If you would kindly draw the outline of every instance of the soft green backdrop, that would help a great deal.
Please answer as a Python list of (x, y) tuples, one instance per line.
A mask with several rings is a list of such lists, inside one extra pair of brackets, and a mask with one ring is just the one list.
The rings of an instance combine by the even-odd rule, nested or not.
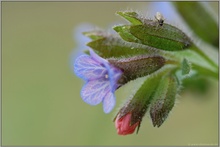
[(138, 81), (130, 83), (116, 92), (117, 100), (116, 108), (109, 114), (105, 114), (102, 110), (102, 104), (95, 107), (84, 103), (80, 97), (80, 89), (83, 84), (82, 80), (76, 77), (73, 73), (70, 66), (70, 58), (76, 43), (73, 37), (73, 29), (81, 23), (86, 22), (92, 23), (100, 27), (105, 28), (111, 24), (122, 19), (115, 15), (115, 11), (128, 9), (138, 10), (142, 10), (147, 8), (148, 3), (110, 2), (2, 2), (2, 139), (3, 145), (175, 145), (206, 144), (216, 145), (218, 142), (218, 84), (215, 80), (210, 86), (210, 91), (204, 95), (190, 94), (188, 91), (182, 94), (167, 121), (159, 128), (154, 128), (147, 114), (144, 118), (138, 135), (118, 136), (116, 130), (112, 121), (119, 108), (125, 100), (138, 85)]

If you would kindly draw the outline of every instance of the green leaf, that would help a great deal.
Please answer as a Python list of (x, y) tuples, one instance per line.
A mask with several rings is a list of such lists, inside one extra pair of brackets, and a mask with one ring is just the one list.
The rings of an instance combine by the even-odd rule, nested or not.
[[(217, 18), (218, 14), (216, 14), (216, 20), (207, 8), (208, 7), (206, 4), (206, 7), (199, 2), (173, 2), (174, 5), (177, 10), (185, 21), (193, 31), (198, 36), (205, 41), (217, 47), (218, 50), (219, 44), (219, 37), (218, 22)], [(218, 2), (215, 3), (218, 5)]]
[(159, 49), (171, 51), (177, 51), (185, 49), (191, 45), (192, 43), (190, 39), (180, 30), (173, 26), (167, 24), (163, 24), (163, 26), (162, 27), (152, 23), (146, 23), (145, 25), (141, 25), (131, 26), (130, 29), (130, 33), (132, 34), (142, 42), (143, 44), (154, 47)]
[(142, 24), (142, 22), (139, 15), (135, 12), (131, 12), (127, 11), (127, 12), (126, 12), (119, 11), (115, 13), (121, 16), (127, 20), (134, 25), (138, 25)]
[(109, 37), (102, 38), (88, 43), (87, 45), (97, 51), (100, 56), (104, 58), (109, 58), (113, 57), (117, 58), (124, 57), (128, 57), (136, 55), (147, 54), (154, 54), (158, 51), (157, 50), (147, 46), (139, 44), (127, 42), (118, 37), (112, 36), (107, 36)]

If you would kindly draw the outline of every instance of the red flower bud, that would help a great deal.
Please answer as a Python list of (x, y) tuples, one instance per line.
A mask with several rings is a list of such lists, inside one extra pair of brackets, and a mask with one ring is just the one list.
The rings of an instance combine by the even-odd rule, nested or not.
[(120, 118), (119, 117), (118, 115), (115, 121), (115, 126), (117, 130), (117, 133), (120, 135), (126, 135), (131, 134), (135, 131), (136, 127), (141, 123), (139, 121), (132, 125), (131, 124), (131, 115), (133, 114), (129, 113), (124, 116)]

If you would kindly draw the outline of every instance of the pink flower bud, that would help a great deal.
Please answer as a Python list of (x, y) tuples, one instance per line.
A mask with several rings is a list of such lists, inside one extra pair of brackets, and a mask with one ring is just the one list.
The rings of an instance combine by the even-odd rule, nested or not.
[(125, 135), (132, 134), (135, 130), (137, 126), (138, 126), (140, 122), (139, 121), (132, 125), (131, 124), (131, 115), (133, 114), (129, 113), (124, 116), (120, 118), (119, 117), (118, 115), (115, 121), (115, 126), (117, 130), (118, 135)]

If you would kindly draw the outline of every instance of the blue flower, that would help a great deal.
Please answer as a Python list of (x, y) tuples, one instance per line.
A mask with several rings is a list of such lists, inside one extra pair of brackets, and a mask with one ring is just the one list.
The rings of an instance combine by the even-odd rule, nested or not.
[(121, 76), (122, 72), (121, 70), (113, 66), (106, 60), (98, 56), (94, 51), (90, 50), (90, 56), (88, 55), (82, 55), (80, 56), (75, 60), (74, 67), (75, 74), (79, 77), (85, 80), (86, 82), (81, 91), (81, 96), (83, 100), (87, 103), (91, 105), (96, 105), (102, 102), (103, 104), (103, 109), (105, 113), (108, 113), (114, 108), (115, 104), (115, 97), (114, 93), (115, 91), (119, 86), (117, 82)]

